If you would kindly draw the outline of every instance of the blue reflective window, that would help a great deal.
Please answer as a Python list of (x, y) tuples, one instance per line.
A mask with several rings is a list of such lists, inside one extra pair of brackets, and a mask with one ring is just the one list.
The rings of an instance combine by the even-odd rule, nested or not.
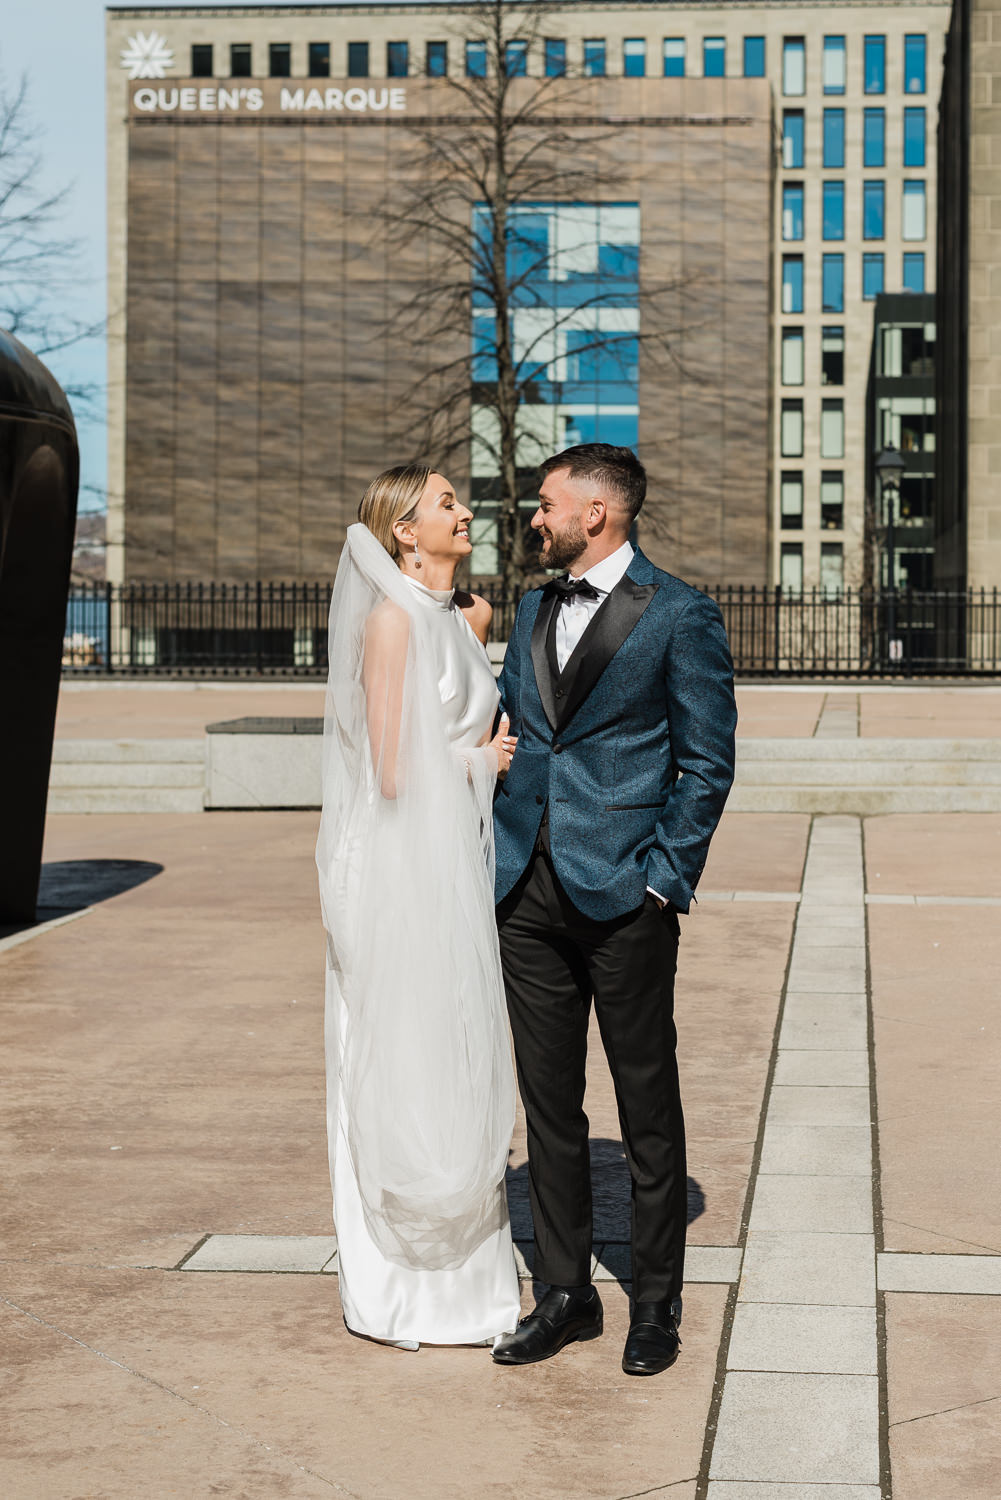
[(828, 253), (823, 255), (822, 268), (822, 307), (824, 312), (842, 312), (844, 308), (844, 256), (840, 253)]
[(910, 167), (924, 167), (926, 158), (926, 113), (924, 107), (906, 107), (904, 111), (903, 156), (903, 165)]
[(804, 164), (804, 114), (802, 110), (786, 110), (783, 114), (783, 148), (782, 163), (784, 168), (802, 169)]
[(844, 34), (824, 36), (822, 60), (822, 85), (824, 94), (831, 95), (844, 94), (846, 85), (846, 42)]
[(492, 314), (477, 313), (473, 320), (473, 343), (472, 380), (479, 382), (491, 382), (497, 380), (496, 341), (496, 320)]
[(875, 252), (868, 252), (863, 255), (862, 278), (862, 292), (864, 300), (872, 300), (884, 290), (884, 254)]
[(557, 39), (549, 38), (544, 41), (544, 60), (545, 76), (550, 77), (561, 77), (566, 75), (566, 43), (564, 39)]
[(786, 37), (783, 41), (783, 70), (782, 93), (787, 96), (802, 96), (805, 92), (805, 40), (801, 37)]
[(868, 168), (885, 166), (885, 110), (881, 107), (869, 107), (864, 110), (863, 141), (863, 165)]
[(708, 37), (703, 39), (703, 76), (708, 77), (724, 77), (726, 72), (726, 43), (724, 38), (716, 37)]
[(584, 74), (593, 77), (606, 75), (606, 44), (604, 39), (585, 39), (583, 46), (584, 50)]
[(508, 77), (521, 76), (527, 75), (527, 42), (523, 40), (514, 40), (506, 42), (505, 51), (505, 70)]
[(426, 71), (428, 77), (444, 77), (447, 73), (447, 42), (441, 41), (428, 41), (426, 48)]
[(904, 252), (903, 257), (903, 290), (910, 292), (923, 293), (925, 289), (925, 256), (923, 252)]
[(867, 35), (864, 40), (864, 93), (869, 94), (883, 94), (886, 90), (886, 39), (884, 35)]
[(485, 41), (467, 41), (465, 45), (465, 72), (468, 77), (487, 77), (487, 49)]
[(924, 93), (926, 88), (926, 63), (927, 45), (925, 35), (909, 34), (904, 38), (904, 89), (906, 93)]
[(885, 238), (885, 184), (881, 181), (868, 181), (863, 184), (863, 239), (876, 240)]
[(823, 183), (823, 212), (822, 237), (826, 240), (844, 240), (845, 218), (845, 186), (843, 180)]
[(409, 47), (407, 42), (388, 42), (386, 49), (386, 69), (388, 77), (407, 77), (409, 69)]
[(823, 113), (823, 166), (827, 169), (842, 169), (845, 164), (845, 112), (843, 108), (826, 108)]
[(802, 184), (783, 184), (782, 224), (782, 240), (801, 240), (804, 234), (804, 190)]
[(684, 77), (686, 72), (685, 61), (685, 38), (665, 38), (663, 46), (663, 71), (665, 77)]
[(803, 256), (784, 256), (782, 268), (782, 313), (802, 313), (804, 309), (803, 276)]
[(623, 48), (623, 71), (625, 77), (640, 77), (645, 76), (645, 40), (640, 38), (624, 39)]
[(743, 73), (745, 77), (765, 77), (765, 38), (761, 36), (745, 36), (743, 40)]
[(365, 42), (348, 42), (348, 76), (354, 78), (369, 76), (369, 44)]

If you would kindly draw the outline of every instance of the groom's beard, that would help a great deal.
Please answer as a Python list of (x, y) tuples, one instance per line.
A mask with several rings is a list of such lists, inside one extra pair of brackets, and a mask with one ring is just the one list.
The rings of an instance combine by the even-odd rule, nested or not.
[(557, 570), (568, 570), (583, 554), (587, 546), (587, 537), (579, 518), (574, 518), (559, 535), (550, 531), (550, 542), (548, 550), (544, 550), (542, 560), (546, 568)]

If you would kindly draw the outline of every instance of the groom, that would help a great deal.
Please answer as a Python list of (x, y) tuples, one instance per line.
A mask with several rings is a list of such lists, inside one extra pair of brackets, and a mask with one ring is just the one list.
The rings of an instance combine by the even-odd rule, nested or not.
[(687, 913), (733, 778), (736, 713), (729, 652), (720, 611), (709, 597), (652, 565), (628, 540), (646, 492), (646, 472), (630, 449), (597, 443), (568, 449), (543, 463), (539, 508), (531, 523), (540, 537), (543, 566), (568, 572), (522, 598), (504, 664), (500, 695), (519, 745), (495, 803), (498, 919), (502, 960), (528, 1134), (529, 1180), (535, 1235), (535, 1277), (550, 1288), (514, 1333), (499, 1340), (492, 1357), (501, 1364), (527, 1364), (551, 1357), (570, 1341), (594, 1338), (602, 1333), (602, 1305), (591, 1281), (592, 1207), (587, 1118), (583, 1109), (588, 1022), (592, 998), (615, 1088), (622, 1136), (632, 1181), (633, 1309), (623, 1360), (625, 1373), (648, 1376), (667, 1368), (677, 1357), (687, 1209), (685, 1138), (677, 1070), (673, 999), (680, 913)]

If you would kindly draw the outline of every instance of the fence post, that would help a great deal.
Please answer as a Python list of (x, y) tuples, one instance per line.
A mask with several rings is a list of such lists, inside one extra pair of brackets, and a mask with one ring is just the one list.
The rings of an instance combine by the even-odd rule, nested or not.
[(773, 674), (777, 676), (779, 671), (781, 635), (780, 630), (780, 613), (782, 593), (782, 583), (776, 583), (774, 591), (774, 632), (773, 636), (774, 656)]
[(256, 582), (256, 624), (255, 628), (256, 662), (258, 675), (262, 675), (262, 581), (258, 578)]
[(113, 584), (106, 580), (104, 589), (105, 623), (107, 647), (106, 652), (106, 671), (109, 676), (113, 673), (112, 612), (112, 604)]

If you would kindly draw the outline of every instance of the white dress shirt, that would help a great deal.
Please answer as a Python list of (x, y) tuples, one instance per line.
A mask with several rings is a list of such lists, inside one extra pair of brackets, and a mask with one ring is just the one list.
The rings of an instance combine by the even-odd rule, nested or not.
[[(588, 582), (598, 594), (597, 599), (579, 597), (565, 601), (560, 608), (556, 626), (556, 649), (558, 665), (561, 673), (584, 633), (593, 615), (626, 573), (634, 555), (633, 546), (627, 541), (613, 553), (581, 575), (569, 574), (570, 578), (580, 577)], [(661, 905), (665, 905), (665, 897), (648, 885), (647, 889)]]
[(600, 596), (596, 599), (578, 597), (564, 602), (560, 608), (556, 626), (556, 651), (559, 670), (563, 671), (570, 656), (579, 642), (593, 615), (625, 574), (634, 556), (633, 546), (627, 540), (621, 547), (581, 575), (570, 573), (571, 580), (578, 577), (587, 581)]

